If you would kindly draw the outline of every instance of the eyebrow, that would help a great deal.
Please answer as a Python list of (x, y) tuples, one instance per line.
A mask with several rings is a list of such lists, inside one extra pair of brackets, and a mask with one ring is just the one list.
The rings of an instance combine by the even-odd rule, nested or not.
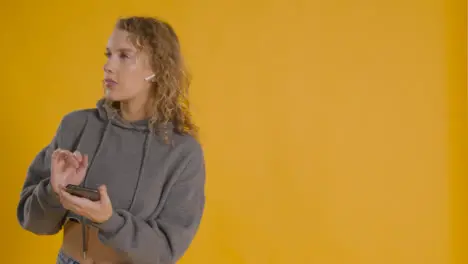
[[(132, 49), (128, 48), (120, 48), (116, 50), (119, 52), (136, 52)], [(107, 46), (106, 51), (108, 51), (109, 53), (110, 50)]]

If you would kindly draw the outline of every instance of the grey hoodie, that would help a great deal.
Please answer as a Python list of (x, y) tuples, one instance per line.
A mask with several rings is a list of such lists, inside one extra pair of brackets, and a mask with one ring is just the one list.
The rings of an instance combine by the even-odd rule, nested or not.
[(99, 238), (103, 243), (127, 254), (133, 263), (156, 263), (161, 264), (174, 263), (184, 254), (191, 242), (199, 226), (205, 203), (204, 187), (205, 183), (205, 168), (202, 147), (192, 136), (176, 134), (169, 129), (169, 145), (155, 133), (149, 131), (147, 120), (133, 123), (125, 123), (116, 118), (112, 118), (104, 106), (104, 101), (99, 100), (96, 108), (71, 112), (63, 118), (54, 138), (49, 145), (39, 152), (29, 167), (17, 209), (17, 217), (22, 227), (36, 234), (57, 234), (67, 219), (80, 217), (63, 208), (50, 186), (50, 173), (51, 153), (58, 148), (73, 151), (77, 150), (89, 156), (89, 164), (87, 174), (82, 186), (94, 188), (102, 184), (106, 184), (114, 210), (112, 217), (102, 224), (93, 224), (99, 231)]

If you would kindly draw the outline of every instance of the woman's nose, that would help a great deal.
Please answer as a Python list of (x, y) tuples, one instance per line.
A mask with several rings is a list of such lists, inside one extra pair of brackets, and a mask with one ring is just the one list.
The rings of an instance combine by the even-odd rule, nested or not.
[(116, 72), (116, 68), (118, 63), (118, 61), (117, 61), (111, 57), (109, 57), (103, 67), (105, 73), (114, 73)]
[(103, 69), (105, 73), (113, 73), (114, 71), (110, 65), (109, 64), (111, 63), (107, 62), (106, 65), (105, 63)]

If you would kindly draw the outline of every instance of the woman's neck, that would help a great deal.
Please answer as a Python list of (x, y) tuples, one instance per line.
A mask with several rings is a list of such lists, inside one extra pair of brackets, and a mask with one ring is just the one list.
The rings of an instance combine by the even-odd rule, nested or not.
[(128, 101), (130, 102), (120, 102), (120, 108), (121, 116), (123, 119), (131, 122), (136, 121), (143, 120), (149, 117), (150, 115), (148, 110), (147, 103), (138, 102), (132, 101)]

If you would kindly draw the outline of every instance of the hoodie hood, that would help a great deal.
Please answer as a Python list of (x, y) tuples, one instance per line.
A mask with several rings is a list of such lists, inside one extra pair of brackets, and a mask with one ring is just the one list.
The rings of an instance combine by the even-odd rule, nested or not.
[(122, 128), (130, 129), (145, 132), (149, 132), (149, 119), (140, 120), (132, 122), (126, 121), (121, 118), (114, 109), (112, 109), (106, 104), (105, 99), (101, 99), (96, 103), (96, 107), (98, 111), (99, 116), (102, 120), (109, 121), (114, 125), (118, 126)]
[[(108, 121), (112, 124), (126, 129), (130, 129), (142, 132), (150, 132), (149, 122), (150, 124), (149, 119), (140, 120), (131, 122), (122, 119), (115, 110), (110, 108), (106, 103), (104, 97), (96, 102), (96, 106), (98, 113), (99, 117), (104, 121)], [(166, 130), (166, 135), (172, 135), (174, 130), (174, 126), (172, 122), (168, 122), (167, 124), (160, 124), (157, 129), (158, 131), (162, 131)]]

